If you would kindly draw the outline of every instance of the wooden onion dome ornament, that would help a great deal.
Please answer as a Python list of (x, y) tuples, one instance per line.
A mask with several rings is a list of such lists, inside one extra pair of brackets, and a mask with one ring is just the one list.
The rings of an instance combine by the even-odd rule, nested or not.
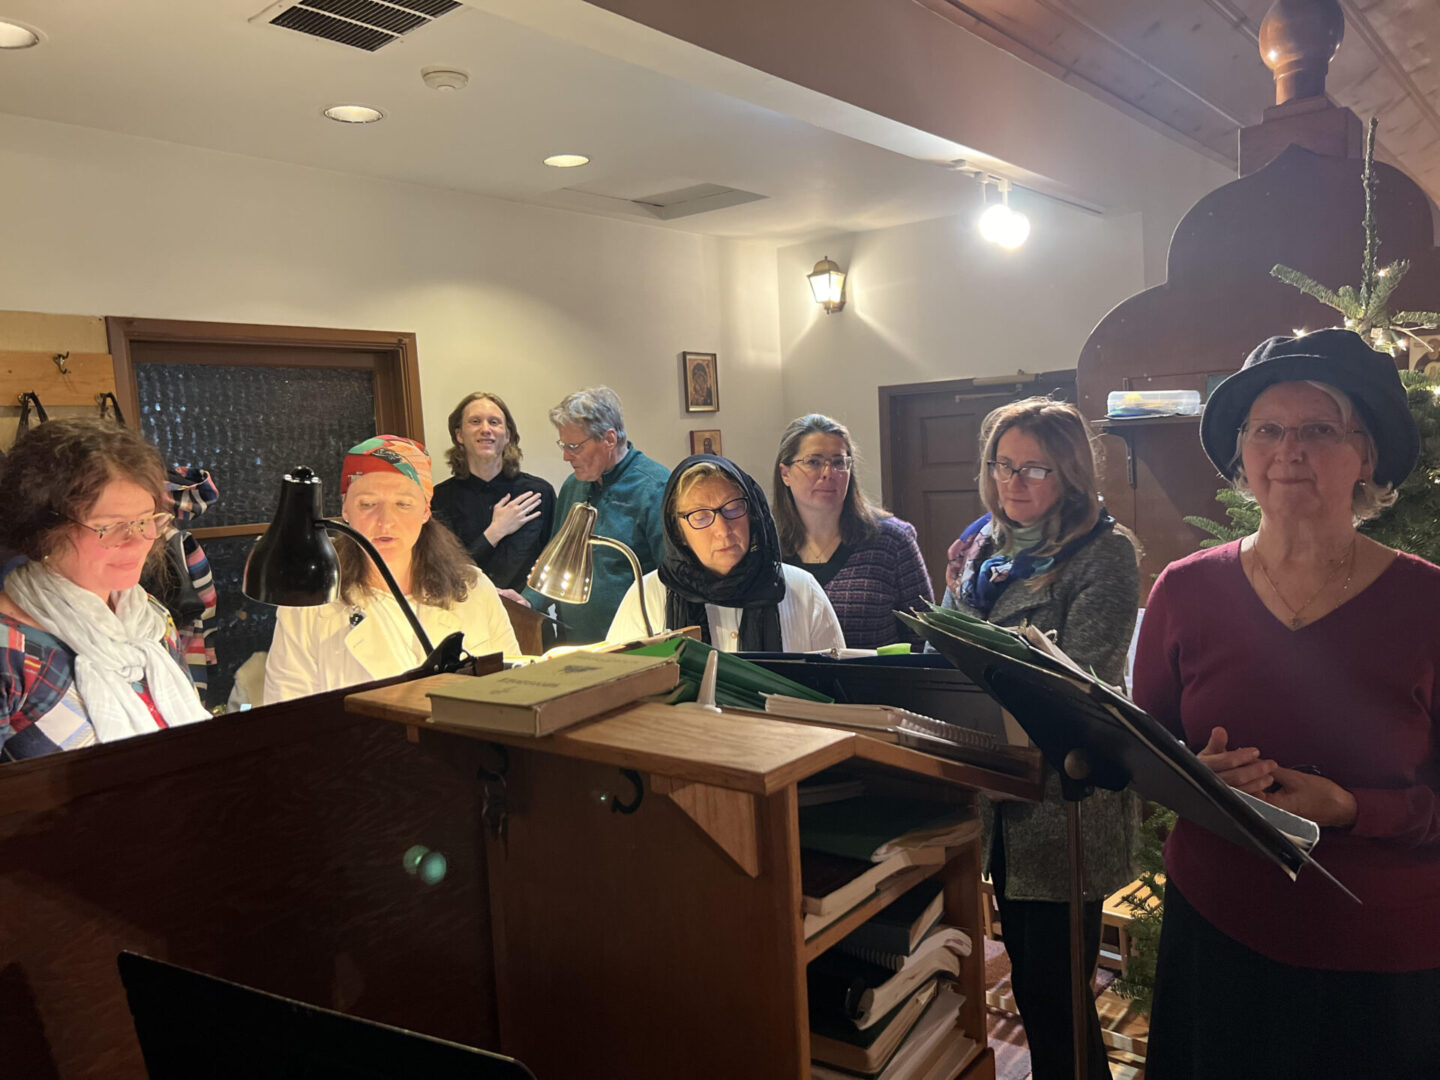
[(1300, 99), (1324, 96), (1329, 63), (1339, 48), (1344, 35), (1345, 21), (1339, 0), (1276, 0), (1262, 21), (1259, 34), (1259, 47), (1264, 64), (1274, 72), (1277, 106)]

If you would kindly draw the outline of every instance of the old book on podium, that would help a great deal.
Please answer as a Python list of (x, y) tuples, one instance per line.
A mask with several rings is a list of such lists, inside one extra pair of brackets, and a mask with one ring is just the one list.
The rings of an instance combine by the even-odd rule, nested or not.
[(1167, 806), (1182, 817), (1270, 861), (1294, 878), (1303, 866), (1312, 866), (1349, 896), (1354, 895), (1308, 854), (1319, 834), (1314, 823), (1238, 792), (1216, 777), (1177, 737), (1118, 691), (1085, 672), (1053, 647), (1037, 647), (1020, 634), (982, 622), (978, 631), (970, 624), (979, 622), (952, 611), (938, 609), (918, 616), (898, 613), (903, 620), (1006, 708), (1024, 728), (1053, 768), (1065, 777), (1067, 755), (1080, 750), (1088, 771), (1083, 785), (1113, 790), (1132, 789), (1145, 799)]

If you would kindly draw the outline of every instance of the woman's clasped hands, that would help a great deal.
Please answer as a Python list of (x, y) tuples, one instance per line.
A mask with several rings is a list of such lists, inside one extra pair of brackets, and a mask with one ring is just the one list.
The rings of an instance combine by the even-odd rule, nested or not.
[(1213, 727), (1207, 745), (1197, 752), (1198, 759), (1229, 785), (1291, 813), (1307, 818), (1322, 826), (1349, 827), (1356, 821), (1356, 801), (1351, 793), (1333, 781), (1311, 772), (1280, 766), (1274, 759), (1263, 758), (1258, 747), (1228, 748), (1229, 735), (1224, 727)]

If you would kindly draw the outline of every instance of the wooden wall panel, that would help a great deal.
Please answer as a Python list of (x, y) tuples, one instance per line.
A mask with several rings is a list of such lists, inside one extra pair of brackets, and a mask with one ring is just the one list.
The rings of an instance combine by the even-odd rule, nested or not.
[[(108, 354), (108, 347), (104, 319), (98, 316), (66, 315), (21, 311), (0, 311), (0, 353), (37, 353)], [(0, 382), (4, 383), (0, 397), (0, 450), (10, 446), (15, 438), (19, 413), (17, 391), (11, 392), (10, 380), (4, 378), (5, 363), (0, 362)], [(97, 410), (87, 401), (81, 406), (54, 406), (45, 393), (46, 385), (26, 386), (22, 389), (36, 391), (52, 417), (94, 415)], [(114, 390), (113, 369), (105, 373), (105, 389)]]
[[(440, 736), (414, 746), (398, 725), (343, 715), (340, 693), (34, 762), (7, 766), (0, 801), (0, 1025), (0, 1073), (8, 1077), (144, 1077), (115, 963), (119, 950), (131, 949), (297, 999), (473, 1045), (494, 1047), (496, 1037), (490, 935), (474, 767), (482, 743)], [(444, 853), (450, 867), (443, 881), (428, 886), (405, 871), (401, 856), (415, 843)]]

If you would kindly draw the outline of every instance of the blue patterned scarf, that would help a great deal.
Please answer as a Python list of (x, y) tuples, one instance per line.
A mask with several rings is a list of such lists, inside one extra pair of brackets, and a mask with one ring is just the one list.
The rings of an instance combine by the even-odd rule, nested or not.
[(1089, 532), (1070, 541), (1055, 553), (1036, 557), (1030, 548), (1008, 553), (996, 553), (992, 514), (987, 513), (965, 529), (949, 550), (947, 573), (951, 587), (965, 603), (986, 617), (1011, 582), (1043, 574), (1073, 555), (1098, 535), (1114, 526), (1115, 520), (1102, 509), (1099, 519)]

